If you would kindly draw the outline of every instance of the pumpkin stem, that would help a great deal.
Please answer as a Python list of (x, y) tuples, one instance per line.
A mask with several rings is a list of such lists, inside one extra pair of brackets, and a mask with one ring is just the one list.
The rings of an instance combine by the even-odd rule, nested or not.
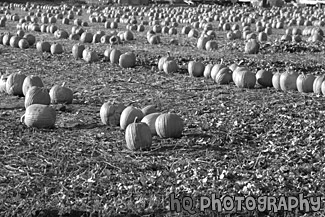
[(67, 82), (63, 82), (62, 87), (64, 87), (66, 83)]
[(134, 123), (138, 123), (137, 122), (138, 117), (135, 117), (134, 122)]
[(22, 124), (24, 122), (25, 118), (25, 114), (21, 116), (20, 121)]
[(170, 52), (168, 50), (167, 53), (168, 57), (170, 57)]

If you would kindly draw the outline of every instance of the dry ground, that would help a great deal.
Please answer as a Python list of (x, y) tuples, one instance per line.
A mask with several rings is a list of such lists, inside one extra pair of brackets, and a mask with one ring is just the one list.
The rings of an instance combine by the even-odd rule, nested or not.
[[(39, 54), (34, 47), (26, 50), (0, 45), (0, 70), (8, 73), (21, 71), (28, 75), (39, 75), (48, 88), (64, 82), (75, 92), (73, 105), (57, 105), (57, 119), (56, 128), (50, 130), (30, 129), (20, 123), (20, 118), (24, 113), (24, 99), (0, 94), (0, 216), (56, 216), (60, 213), (70, 213), (63, 216), (97, 216), (101, 214), (108, 217), (117, 214), (135, 216), (170, 216), (175, 215), (168, 210), (170, 193), (180, 196), (186, 194), (196, 198), (214, 193), (237, 196), (255, 195), (286, 196), (302, 193), (306, 196), (323, 195), (325, 186), (324, 167), (325, 101), (323, 96), (293, 92), (284, 93), (273, 88), (237, 89), (234, 84), (219, 86), (207, 79), (190, 77), (184, 69), (172, 75), (157, 71), (158, 57), (164, 55), (168, 49), (181, 65), (186, 66), (189, 60), (200, 59), (206, 63), (217, 63), (222, 56), (227, 64), (242, 60), (254, 71), (263, 68), (282, 72), (289, 63), (297, 70), (320, 75), (324, 70), (324, 42), (313, 46), (302, 42), (299, 46), (294, 44), (263, 45), (260, 55), (243, 55), (243, 40), (229, 41), (225, 39), (225, 31), (216, 31), (220, 49), (214, 52), (200, 51), (195, 47), (197, 41), (178, 34), (180, 45), (168, 45), (171, 36), (162, 36), (162, 45), (149, 45), (143, 33), (135, 33), (136, 40), (116, 46), (123, 51), (134, 50), (137, 55), (137, 66), (133, 69), (124, 69), (103, 61), (87, 64), (82, 60), (75, 60), (71, 55), (71, 47), (78, 42), (55, 39), (53, 35), (45, 33), (34, 33), (39, 41), (43, 38), (51, 42), (58, 41), (64, 45), (65, 51), (62, 55)], [(98, 114), (102, 103), (115, 99), (139, 107), (155, 103), (161, 112), (175, 112), (184, 119), (185, 125), (183, 137), (179, 139), (161, 139), (154, 136), (152, 148), (144, 152), (132, 152), (125, 149), (124, 132), (119, 129), (102, 125)], [(245, 212), (231, 216), (276, 216), (272, 213)], [(16, 22), (8, 21), (6, 28), (0, 28), (1, 32), (9, 31), (15, 33)], [(104, 23), (96, 23), (84, 28), (93, 32), (104, 27)], [(101, 54), (107, 48), (101, 44), (88, 44)], [(301, 212), (295, 214), (307, 216), (324, 216), (323, 208), (314, 214)], [(276, 30), (269, 41), (280, 37), (284, 30)], [(224, 216), (206, 211), (195, 216)], [(72, 25), (62, 25), (60, 19), (57, 25), (71, 32)], [(277, 216), (293, 216), (293, 213), (279, 212)], [(26, 13), (16, 8), (15, 12), (21, 15)], [(82, 18), (88, 21), (88, 15), (84, 12)], [(120, 24), (119, 29), (123, 30), (125, 25)], [(187, 216), (186, 211), (178, 216)]]

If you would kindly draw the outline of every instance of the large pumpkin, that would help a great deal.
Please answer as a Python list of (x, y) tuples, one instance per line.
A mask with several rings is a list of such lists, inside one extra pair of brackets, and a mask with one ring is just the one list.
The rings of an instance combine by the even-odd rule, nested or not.
[(251, 72), (248, 68), (244, 67), (237, 67), (233, 73), (233, 75), (232, 77), (234, 82), (237, 87), (242, 88), (254, 88), (254, 87), (256, 83), (256, 78), (255, 73)]
[(285, 91), (292, 90), (297, 90), (297, 84), (296, 82), (299, 75), (298, 73), (292, 70), (287, 70), (287, 71), (281, 74), (280, 79), (280, 86), (281, 90)]
[(26, 75), (21, 73), (22, 72), (17, 72), (19, 73), (14, 73), (9, 75), (6, 82), (6, 92), (10, 95), (14, 95), (23, 96), (23, 90), (22, 88), (24, 80), (26, 77)]
[(120, 126), (122, 130), (125, 130), (128, 125), (133, 122), (137, 116), (137, 121), (141, 121), (144, 115), (143, 114), (141, 110), (137, 108), (132, 106), (129, 106), (125, 108), (121, 114), (120, 121)]
[(162, 114), (158, 112), (154, 112), (156, 113), (152, 113), (145, 116), (143, 118), (141, 121), (141, 122), (146, 123), (149, 127), (151, 131), (152, 136), (157, 135), (156, 126), (155, 128), (156, 119)]
[(272, 87), (272, 83), (273, 73), (271, 71), (262, 69), (260, 70), (256, 73), (256, 79), (257, 83), (263, 87)]
[(29, 88), (25, 96), (25, 108), (33, 104), (38, 104), (49, 105), (51, 101), (50, 96), (47, 89), (43, 87), (33, 86)]
[(318, 76), (317, 76), (314, 81), (313, 86), (313, 92), (316, 94), (320, 94), (322, 93), (321, 88), (321, 86), (323, 82), (325, 79), (325, 74), (322, 75)]
[(215, 77), (217, 74), (221, 69), (226, 67), (227, 66), (223, 64), (223, 60), (222, 59), (220, 64), (215, 64), (212, 69), (211, 72), (211, 77), (213, 81), (215, 81)]
[(149, 148), (152, 144), (152, 138), (151, 131), (149, 127), (146, 123), (141, 122), (137, 123), (135, 120), (134, 123), (129, 124), (126, 129), (125, 135), (126, 145), (128, 149), (133, 150), (138, 150), (145, 149)]
[(299, 92), (306, 93), (313, 92), (313, 85), (315, 78), (315, 76), (311, 74), (306, 75), (302, 74), (298, 76), (296, 81), (297, 85), (297, 88)]
[(23, 95), (27, 95), (26, 94), (29, 88), (33, 87), (31, 86), (44, 87), (44, 85), (40, 77), (38, 76), (32, 75), (28, 75), (30, 76), (27, 76), (24, 80), (22, 87)]
[(47, 105), (37, 104), (32, 104), (26, 108), (25, 114), (21, 117), (21, 122), (24, 122), (28, 127), (45, 128), (53, 128), (55, 124), (56, 118), (56, 114), (55, 110), (51, 107)]
[(166, 113), (158, 116), (155, 123), (155, 126), (158, 136), (162, 138), (177, 138), (182, 136), (182, 134), (184, 127), (183, 119), (178, 115), (173, 113)]
[(198, 61), (190, 61), (188, 65), (188, 71), (190, 75), (191, 76), (195, 77), (199, 77), (203, 76), (204, 71), (205, 67), (203, 63)]
[(64, 83), (61, 85), (63, 86), (55, 85), (50, 89), (49, 94), (51, 99), (51, 103), (53, 104), (62, 103), (71, 104), (73, 100), (73, 94), (72, 90), (67, 87), (65, 87), (65, 83)]
[(272, 86), (277, 90), (281, 90), (280, 81), (281, 73), (279, 72), (277, 72), (273, 75), (272, 80)]
[(216, 75), (215, 78), (215, 82), (220, 85), (229, 84), (231, 81), (232, 83), (232, 71), (227, 67), (223, 67), (225, 68), (220, 69)]
[(120, 123), (120, 118), (121, 114), (125, 108), (125, 105), (122, 103), (118, 103), (112, 102), (114, 103), (109, 102), (105, 102), (101, 107), (100, 112), (100, 117), (103, 124), (113, 126), (118, 126)]

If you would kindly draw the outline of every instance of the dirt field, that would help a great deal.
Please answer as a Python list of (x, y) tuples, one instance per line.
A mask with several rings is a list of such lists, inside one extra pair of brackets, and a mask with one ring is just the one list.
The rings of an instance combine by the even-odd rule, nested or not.
[[(189, 216), (187, 211), (177, 213), (170, 211), (170, 196), (173, 192), (178, 198), (187, 195), (196, 199), (191, 210), (197, 211), (194, 216), (323, 216), (325, 212), (322, 205), (319, 211), (313, 213), (304, 211), (286, 212), (232, 211), (214, 212), (209, 208), (200, 213), (197, 199), (201, 196), (209, 196), (214, 193), (223, 196), (297, 196), (300, 192), (305, 196), (323, 196), (325, 185), (324, 159), (325, 129), (324, 123), (325, 105), (324, 97), (310, 93), (306, 94), (295, 91), (284, 92), (269, 88), (239, 89), (232, 83), (228, 85), (218, 85), (210, 79), (190, 77), (187, 71), (188, 61), (195, 60), (216, 64), (222, 57), (227, 65), (240, 62), (255, 72), (260, 69), (284, 72), (289, 65), (301, 73), (324, 74), (324, 41), (314, 44), (305, 42), (306, 36), (301, 43), (282, 42), (276, 41), (285, 33), (285, 29), (273, 29), (267, 43), (262, 44), (259, 54), (243, 54), (245, 41), (239, 39), (231, 41), (226, 38), (227, 31), (217, 31), (218, 22), (212, 21), (213, 27), (217, 34), (218, 50), (209, 52), (197, 49), (196, 44), (197, 40), (180, 34), (173, 36), (160, 34), (162, 44), (150, 45), (146, 38), (146, 32), (153, 27), (147, 25), (144, 32), (134, 32), (135, 40), (113, 46), (124, 52), (133, 50), (137, 57), (136, 68), (125, 69), (104, 61), (103, 53), (109, 44), (85, 44), (99, 53), (100, 61), (89, 64), (81, 59), (75, 60), (71, 54), (72, 46), (79, 42), (66, 39), (57, 39), (51, 33), (30, 32), (39, 40), (62, 43), (64, 54), (56, 55), (38, 53), (34, 46), (25, 50), (0, 44), (0, 70), (7, 75), (19, 71), (29, 75), (39, 75), (48, 89), (55, 85), (64, 83), (75, 92), (72, 105), (53, 105), (57, 112), (56, 129), (44, 129), (28, 128), (19, 121), (25, 110), (23, 98), (0, 92), (0, 216), (57, 216), (61, 213), (65, 216)], [(125, 133), (118, 127), (109, 127), (101, 123), (99, 112), (102, 103), (115, 100), (141, 108), (154, 103), (161, 112), (175, 112), (183, 118), (185, 126), (181, 139), (163, 139), (154, 136), (151, 150), (134, 152), (125, 149)], [(180, 66), (178, 73), (168, 74), (158, 71), (157, 64), (160, 57), (165, 55), (168, 50)], [(93, 33), (100, 29), (108, 33), (114, 30), (104, 28), (104, 23), (90, 23), (85, 8), (82, 15), (77, 17), (89, 23), (89, 27), (81, 27)], [(16, 33), (17, 22), (8, 20), (5, 27), (0, 27), (0, 32)], [(63, 25), (59, 19), (55, 25), (71, 33), (73, 20), (67, 25)], [(12, 12), (22, 17), (29, 13), (17, 7)], [(170, 38), (178, 39), (180, 45), (169, 45)], [(119, 23), (118, 31), (125, 30), (125, 24)], [(184, 24), (177, 26), (178, 34)], [(261, 14), (256, 8), (252, 13)], [(306, 26), (298, 26), (303, 30)]]

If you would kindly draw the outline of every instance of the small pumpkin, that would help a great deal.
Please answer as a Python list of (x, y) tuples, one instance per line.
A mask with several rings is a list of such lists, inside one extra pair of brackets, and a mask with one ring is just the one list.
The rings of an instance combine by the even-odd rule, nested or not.
[(135, 67), (136, 61), (136, 57), (134, 53), (132, 52), (129, 52), (125, 53), (121, 55), (120, 55), (119, 59), (119, 63), (120, 67), (125, 68), (131, 68)]
[(204, 71), (205, 67), (203, 63), (198, 61), (190, 61), (188, 65), (188, 71), (190, 75), (191, 76), (195, 77), (199, 77), (203, 76)]
[(281, 90), (280, 81), (281, 73), (279, 72), (277, 72), (273, 75), (272, 80), (272, 86), (277, 90)]
[(173, 58), (171, 57), (169, 52), (167, 52), (167, 56), (161, 57), (158, 62), (158, 67), (159, 71), (163, 71), (163, 65), (166, 61), (173, 60)]
[(63, 49), (62, 45), (58, 43), (53, 43), (55, 44), (52, 44), (50, 48), (51, 52), (51, 54), (54, 54), (52, 55), (57, 54), (61, 54), (63, 53)]
[(260, 70), (256, 73), (256, 79), (257, 83), (263, 87), (272, 87), (273, 85), (272, 86), (272, 81), (273, 73), (271, 71), (262, 69)]
[(71, 104), (73, 100), (73, 93), (71, 89), (67, 87), (65, 87), (65, 82), (61, 85), (63, 86), (55, 85), (50, 89), (49, 94), (51, 99), (51, 103), (53, 104), (62, 103)]
[(205, 36), (202, 36), (198, 39), (197, 44), (197, 48), (200, 49), (206, 49), (206, 44), (210, 39), (209, 37), (204, 35)]
[(245, 47), (245, 53), (250, 54), (257, 54), (259, 52), (260, 46), (260, 45), (256, 39), (250, 39), (246, 42)]
[(145, 115), (141, 121), (141, 122), (146, 123), (149, 127), (151, 131), (151, 134), (152, 136), (157, 135), (156, 126), (155, 128), (156, 119), (162, 114), (158, 112), (153, 112), (155, 113), (152, 113)]
[(227, 67), (223, 67), (225, 68), (220, 69), (216, 75), (215, 78), (215, 82), (220, 85), (229, 84), (231, 81), (232, 83), (232, 71)]
[(31, 86), (44, 87), (44, 85), (40, 77), (38, 76), (32, 75), (28, 75), (30, 76), (27, 76), (24, 80), (22, 87), (23, 95), (27, 96), (26, 95), (26, 94), (29, 88), (33, 87)]
[(203, 76), (206, 78), (211, 78), (211, 71), (213, 67), (213, 64), (209, 64), (207, 65), (206, 65), (204, 69)]
[(98, 54), (94, 51), (88, 48), (84, 49), (82, 52), (82, 56), (83, 60), (87, 62), (88, 63), (90, 63), (95, 62), (99, 60)]
[(113, 126), (119, 126), (121, 114), (126, 107), (125, 106), (123, 103), (110, 102), (106, 102), (101, 106), (100, 113), (100, 117), (103, 124)]
[(42, 52), (50, 52), (51, 50), (51, 44), (49, 42), (45, 41), (39, 41), (36, 43), (36, 47), (37, 51)]
[(215, 40), (210, 40), (206, 43), (205, 48), (207, 51), (213, 51), (218, 49), (218, 42)]
[(31, 34), (26, 34), (22, 37), (28, 41), (29, 46), (33, 46), (35, 44), (36, 40), (35, 36)]
[(183, 119), (178, 115), (173, 113), (166, 113), (159, 115), (156, 120), (155, 125), (156, 131), (158, 136), (162, 138), (178, 138), (182, 136), (182, 134), (184, 127)]
[(19, 44), (18, 46), (19, 40), (22, 38), (18, 36), (13, 36), (10, 38), (10, 42), (9, 43), (11, 47), (15, 48), (19, 48)]
[(112, 45), (110, 45), (110, 48), (109, 46), (106, 50), (105, 48), (104, 55), (104, 59), (105, 61), (109, 61), (110, 59), (110, 54), (112, 50)]
[(178, 66), (175, 60), (167, 60), (169, 61), (165, 61), (163, 65), (163, 71), (167, 74), (173, 73), (177, 71), (178, 70)]
[(25, 96), (25, 108), (33, 104), (40, 104), (49, 105), (51, 100), (47, 89), (43, 87), (33, 86), (29, 88)]
[(297, 79), (299, 75), (298, 73), (292, 70), (287, 69), (287, 71), (281, 74), (280, 79), (280, 86), (281, 90), (285, 91), (292, 90), (297, 90)]
[(129, 124), (133, 122), (136, 117), (138, 121), (141, 121), (144, 115), (143, 114), (141, 110), (133, 106), (129, 106), (125, 108), (121, 114), (120, 119), (120, 128), (123, 130), (125, 130)]
[(221, 69), (226, 67), (227, 66), (223, 64), (223, 59), (220, 60), (222, 61), (218, 64), (215, 64), (213, 67), (211, 71), (211, 77), (213, 81), (215, 81), (215, 77), (217, 74)]
[(152, 144), (152, 138), (151, 131), (149, 127), (146, 123), (141, 122), (137, 123), (136, 120), (135, 121), (127, 126), (125, 134), (126, 145), (128, 149), (133, 150), (140, 150), (149, 148)]
[(53, 128), (55, 124), (56, 120), (56, 114), (55, 109), (54, 109), (48, 105), (36, 104), (32, 104), (26, 108), (25, 114), (21, 117), (21, 122), (24, 122), (26, 126), (30, 127), (43, 128)]
[(145, 116), (152, 113), (156, 113), (157, 111), (157, 109), (155, 105), (148, 105), (143, 108), (141, 110), (144, 115)]
[(120, 50), (116, 49), (112, 49), (112, 51), (110, 53), (110, 61), (112, 64), (117, 63), (119, 63), (119, 59), (121, 55), (122, 54)]
[(323, 80), (321, 87), (321, 91), (324, 96), (325, 94), (325, 82)]
[(18, 44), (19, 48), (24, 49), (30, 48), (29, 47), (29, 42), (24, 38), (23, 38), (19, 40)]
[(7, 77), (4, 75), (2, 75), (0, 79), (0, 93), (6, 92), (6, 85)]
[(16, 72), (18, 73), (13, 73), (8, 76), (6, 83), (6, 92), (10, 95), (14, 95), (23, 96), (23, 92), (22, 87), (24, 80), (26, 77), (26, 75), (20, 72)]
[(297, 90), (302, 93), (306, 93), (313, 92), (313, 85), (315, 78), (315, 76), (311, 74), (305, 75), (306, 74), (302, 74), (298, 76), (296, 81), (297, 85)]
[(75, 59), (82, 58), (83, 56), (83, 51), (85, 50), (85, 46), (81, 44), (77, 43), (79, 44), (75, 44), (72, 48), (72, 55)]
[(321, 88), (321, 86), (323, 82), (325, 79), (325, 74), (321, 75), (320, 75), (315, 78), (313, 85), (313, 92), (316, 94), (320, 94), (322, 93)]
[(255, 73), (251, 72), (248, 68), (244, 67), (237, 67), (233, 73), (233, 80), (236, 86), (240, 88), (254, 88), (254, 87), (256, 83), (256, 78)]
[(83, 43), (91, 43), (93, 39), (93, 34), (89, 32), (84, 32), (81, 34), (80, 41)]

